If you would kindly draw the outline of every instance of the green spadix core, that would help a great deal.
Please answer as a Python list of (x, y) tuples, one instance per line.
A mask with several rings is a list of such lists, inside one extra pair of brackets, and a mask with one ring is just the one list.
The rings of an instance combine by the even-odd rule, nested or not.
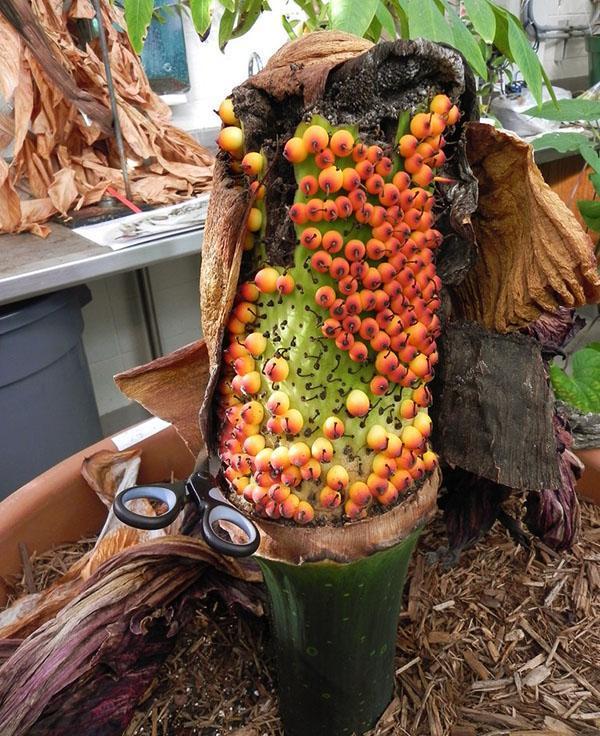
[(269, 593), (271, 625), (278, 673), (278, 692), (280, 709), (286, 736), (349, 736), (362, 733), (373, 726), (390, 701), (393, 693), (395, 642), (403, 588), (409, 561), (420, 533), (418, 529), (396, 546), (348, 564), (324, 562), (293, 565), (257, 558)]
[[(315, 304), (315, 294), (320, 287), (331, 286), (340, 297), (335, 279), (328, 273), (320, 273), (311, 266), (312, 251), (297, 242), (292, 266), (286, 269), (277, 266), (277, 272), (290, 274), (296, 285), (291, 294), (261, 293), (254, 305), (256, 319), (247, 325), (245, 335), (230, 335), (228, 339), (243, 342), (246, 333), (260, 332), (267, 337), (267, 348), (256, 360), (256, 370), (261, 373), (261, 389), (252, 396), (237, 396), (240, 403), (255, 399), (266, 408), (260, 431), (266, 441), (266, 447), (289, 446), (300, 440), (310, 447), (317, 438), (324, 437), (323, 424), (328, 417), (336, 417), (342, 420), (345, 429), (343, 437), (331, 439), (335, 454), (331, 461), (322, 464), (320, 479), (303, 481), (291, 490), (300, 500), (309, 502), (315, 510), (315, 521), (343, 518), (347, 487), (342, 494), (341, 504), (333, 509), (319, 504), (319, 494), (326, 484), (327, 470), (334, 465), (342, 465), (349, 474), (349, 485), (358, 480), (366, 482), (376, 453), (366, 445), (367, 434), (374, 425), (382, 425), (388, 432), (399, 435), (404, 426), (413, 423), (413, 419), (401, 419), (398, 412), (400, 400), (411, 397), (417, 384), (405, 388), (391, 381), (385, 395), (374, 395), (370, 389), (370, 382), (377, 374), (374, 363), (377, 352), (369, 346), (369, 341), (354, 335), (368, 346), (369, 356), (365, 363), (358, 363), (321, 332), (322, 323), (330, 317), (329, 310)], [(273, 390), (281, 390), (289, 396), (291, 408), (302, 413), (303, 426), (296, 435), (271, 433), (266, 426), (270, 414), (265, 406)], [(352, 216), (344, 220), (309, 222), (295, 227), (298, 240), (305, 227), (315, 227), (322, 233), (335, 229), (343, 235), (344, 242), (356, 238), (366, 243), (372, 236), (370, 225), (362, 225)], [(265, 235), (267, 214), (263, 200), (254, 204), (263, 212), (263, 223), (254, 248), (244, 255), (256, 270), (270, 266), (262, 239)], [(352, 417), (346, 407), (346, 399), (353, 389), (363, 390), (370, 399), (370, 409), (365, 417)], [(273, 356), (285, 357), (290, 372), (285, 380), (273, 383), (264, 374), (265, 363)], [(402, 159), (395, 153), (397, 140), (408, 131), (409, 115), (405, 113), (400, 120), (392, 151), (393, 171), (384, 178), (387, 183), (402, 167)], [(309, 173), (318, 178), (320, 171), (311, 154), (304, 161), (294, 166), (296, 183)], [(315, 116), (309, 121), (300, 125), (294, 135), (301, 136), (309, 125), (321, 124), (331, 135), (340, 128), (332, 127), (323, 117)], [(238, 491), (235, 502), (246, 510), (266, 514)], [(352, 156), (335, 159), (335, 165), (342, 169), (354, 165)], [(230, 382), (235, 374), (231, 368), (223, 370), (223, 382)], [(294, 202), (306, 202), (314, 197), (306, 197), (298, 188)], [(232, 430), (221, 412), (224, 424), (221, 442)], [(221, 445), (221, 458), (226, 468), (229, 458)], [(368, 195), (367, 201), (374, 205), (379, 204), (377, 196)], [(362, 318), (375, 316), (374, 312), (358, 314)], [(369, 266), (384, 262), (366, 259)], [(346, 126), (349, 131), (357, 138), (357, 130)], [(330, 198), (348, 193), (342, 189)], [(323, 191), (313, 196), (327, 199)], [(406, 489), (401, 489), (398, 500), (405, 495)], [(345, 255), (343, 249), (331, 257)], [(422, 405), (418, 411), (428, 413)], [(370, 506), (379, 507), (378, 500)]]

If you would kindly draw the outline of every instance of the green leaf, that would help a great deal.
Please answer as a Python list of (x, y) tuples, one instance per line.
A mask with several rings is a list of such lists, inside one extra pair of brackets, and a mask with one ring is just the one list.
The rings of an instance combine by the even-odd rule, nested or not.
[(392, 9), (394, 10), (400, 29), (400, 37), (404, 39), (409, 39), (409, 32), (407, 11), (407, 7), (408, 0), (391, 0)]
[(591, 229), (597, 232), (600, 232), (600, 200), (579, 200), (577, 203), (579, 210), (587, 226)]
[(486, 0), (463, 0), (464, 6), (476, 32), (481, 36), (486, 43), (492, 43), (494, 39), (496, 28), (496, 19), (492, 9)]
[(240, 10), (237, 24), (233, 30), (230, 37), (232, 39), (241, 37), (251, 29), (261, 15), (262, 5), (261, 0), (245, 0), (240, 8)]
[(600, 120), (600, 100), (576, 99), (564, 99), (559, 100), (555, 103), (551, 101), (546, 102), (539, 108), (535, 107), (525, 111), (525, 115), (563, 122), (591, 121)]
[(378, 42), (381, 36), (382, 27), (379, 21), (376, 16), (375, 16), (366, 32), (364, 33), (364, 37), (376, 43)]
[(388, 35), (391, 41), (397, 38), (397, 32), (393, 16), (385, 4), (384, 0), (381, 0), (377, 6), (376, 17), (379, 22)]
[(573, 378), (585, 395), (587, 400), (588, 411), (596, 412), (600, 412), (600, 351), (586, 347), (573, 353), (572, 360)]
[(218, 41), (220, 50), (223, 52), (228, 42), (231, 38), (231, 35), (235, 19), (235, 14), (225, 9), (219, 27)]
[(190, 9), (194, 26), (197, 32), (201, 36), (205, 36), (211, 24), (211, 15), (210, 10), (211, 0), (189, 0), (190, 4)]
[(362, 37), (371, 24), (379, 4), (380, 0), (331, 0), (329, 7), (331, 24), (331, 28), (348, 32)]
[(578, 384), (573, 378), (566, 374), (564, 370), (555, 364), (549, 365), (549, 371), (552, 387), (556, 398), (575, 407), (583, 411), (587, 411), (587, 397)]
[(453, 36), (449, 26), (443, 14), (439, 9), (433, 0), (408, 0), (407, 5), (407, 12), (410, 38), (414, 39), (421, 37), (434, 41), (446, 43), (452, 46), (453, 42)]
[(586, 348), (594, 350), (600, 352), (600, 342), (591, 342), (586, 345)]
[(519, 20), (513, 15), (504, 9), (494, 5), (493, 7), (497, 23), (494, 44), (508, 60), (514, 62), (518, 67), (531, 93), (540, 107), (542, 104), (542, 68), (539, 60), (532, 48)]
[(541, 65), (538, 57), (531, 46), (527, 37), (519, 21), (510, 13), (506, 13), (508, 21), (508, 41), (509, 47), (515, 62), (518, 66), (529, 90), (538, 104), (542, 104), (542, 81)]
[(232, 13), (235, 13), (236, 9), (236, 5), (235, 0), (219, 0), (220, 4), (224, 7), (223, 8)]
[(154, 6), (153, 0), (125, 0), (124, 11), (128, 34), (133, 48), (138, 54), (142, 52), (143, 41), (152, 18)]
[(294, 29), (294, 26), (298, 24), (299, 21), (297, 20), (290, 21), (285, 15), (281, 15), (281, 21), (283, 26), (291, 41), (299, 38)]
[(590, 142), (588, 144), (580, 147), (580, 153), (588, 165), (593, 169), (596, 174), (600, 173), (600, 157)]
[(542, 135), (534, 140), (532, 143), (534, 150), (553, 149), (559, 152), (564, 153), (575, 151), (579, 151), (581, 147), (588, 144), (589, 140), (587, 136), (581, 133), (555, 132)]
[(600, 195), (600, 174), (596, 173), (589, 175), (589, 178), (593, 186), (596, 193)]
[(443, 0), (447, 15), (453, 35), (453, 40), (452, 45), (462, 53), (470, 67), (483, 79), (487, 79), (488, 73), (486, 62), (478, 43), (472, 34), (447, 0)]

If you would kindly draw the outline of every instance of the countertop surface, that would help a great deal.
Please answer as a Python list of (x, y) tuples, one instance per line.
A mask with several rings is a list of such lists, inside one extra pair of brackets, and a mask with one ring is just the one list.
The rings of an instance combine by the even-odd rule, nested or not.
[(59, 224), (51, 223), (51, 234), (45, 239), (29, 234), (5, 235), (0, 236), (0, 305), (83, 283), (90, 280), (112, 274), (136, 269), (180, 257), (200, 252), (203, 240), (203, 230), (177, 235), (172, 235), (150, 242), (131, 246), (115, 251), (84, 238), (75, 231)]

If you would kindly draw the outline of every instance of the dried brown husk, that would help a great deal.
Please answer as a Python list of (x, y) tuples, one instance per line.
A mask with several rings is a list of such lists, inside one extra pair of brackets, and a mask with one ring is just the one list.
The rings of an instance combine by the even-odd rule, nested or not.
[(470, 164), (479, 182), (479, 204), (472, 220), (479, 247), (478, 258), (464, 281), (452, 290), (453, 304), (458, 315), (481, 324), (492, 330), (503, 332), (519, 329), (534, 321), (544, 312), (555, 312), (561, 307), (576, 307), (600, 301), (600, 277), (592, 243), (568, 208), (545, 182), (534, 161), (532, 148), (517, 137), (484, 124), (472, 123), (467, 126), (467, 153)]
[(138, 402), (154, 415), (172, 423), (194, 458), (204, 449), (198, 423), (198, 415), (203, 397), (209, 380), (209, 365), (207, 347), (204, 339), (189, 344), (167, 355), (143, 365), (116, 375), (115, 381), (119, 389), (129, 398)]
[[(0, 90), (5, 99), (14, 103), (14, 114), (0, 125), (2, 148), (13, 142), (13, 159), (7, 171), (0, 164), (0, 232), (30, 231), (43, 236), (50, 231), (41, 224), (52, 216), (97, 203), (104, 197), (108, 186), (124, 193), (124, 182), (114, 135), (103, 62), (96, 39), (81, 50), (71, 32), (74, 21), (94, 17), (93, 8), (89, 0), (80, 0), (70, 6), (68, 14), (58, 13), (52, 0), (7, 0), (0, 9), (0, 46), (10, 62), (0, 64)], [(102, 11), (127, 158), (130, 162), (129, 174), (132, 196), (136, 201), (155, 205), (174, 203), (209, 189), (211, 184), (213, 157), (189, 135), (170, 124), (170, 110), (151, 89), (139, 59), (130, 46), (126, 34), (116, 30), (125, 26), (121, 11), (116, 5), (102, 0)], [(90, 117), (90, 125), (86, 123), (82, 113)]]

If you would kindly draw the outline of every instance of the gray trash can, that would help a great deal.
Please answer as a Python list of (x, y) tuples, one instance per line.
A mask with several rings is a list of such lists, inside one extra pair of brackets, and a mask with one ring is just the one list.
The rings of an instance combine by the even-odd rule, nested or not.
[(88, 287), (79, 287), (0, 307), (0, 499), (63, 459), (100, 439), (102, 435), (89, 369), (82, 343), (83, 321), (80, 308), (92, 299)]

